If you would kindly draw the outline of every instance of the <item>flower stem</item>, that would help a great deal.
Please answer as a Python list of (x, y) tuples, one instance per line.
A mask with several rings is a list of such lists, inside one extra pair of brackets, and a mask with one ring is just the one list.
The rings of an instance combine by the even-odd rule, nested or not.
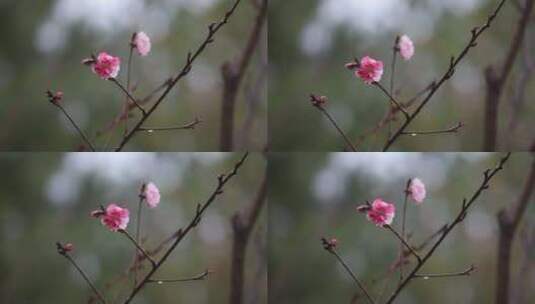
[[(129, 53), (127, 69), (127, 77), (126, 88), (129, 92), (130, 89), (131, 71), (132, 58), (134, 46), (131, 43)], [(123, 135), (125, 137), (128, 132), (128, 114), (127, 114), (125, 116), (125, 131)], [(128, 111), (129, 107), (129, 103), (128, 101), (129, 97), (127, 93), (125, 103), (125, 108), (126, 114)]]
[[(399, 36), (397, 36), (395, 40), (393, 48), (391, 68), (390, 83), (390, 93), (393, 97), (394, 93), (394, 89), (396, 65), (397, 54), (399, 49), (398, 48)], [(388, 123), (388, 137), (392, 136), (391, 135), (391, 120), (389, 120)], [(391, 107), (390, 106), (388, 113), (391, 113), (392, 111)]]
[(355, 146), (354, 146), (346, 135), (341, 129), (336, 122), (333, 117), (329, 114), (325, 108), (321, 106), (317, 106), (317, 107), (329, 120), (332, 124), (337, 130), (338, 132), (343, 138), (350, 149), (354, 152), (358, 151), (357, 150)]
[(154, 268), (156, 266), (156, 262), (153, 259), (141, 246), (126, 230), (122, 229), (118, 231), (120, 232), (127, 236), (127, 237), (144, 255), (151, 263)]
[[(138, 244), (139, 244), (140, 233), (141, 227), (142, 204), (144, 197), (140, 196), (137, 213), (136, 224), (136, 234), (135, 239)], [(136, 249), (135, 253), (134, 266), (134, 286), (138, 285), (137, 284), (137, 269), (138, 257), (137, 259), (138, 254), (138, 250)]]
[(106, 302), (104, 298), (85, 273), (77, 264), (72, 258), (69, 254), (65, 253), (66, 254), (62, 254), (78, 271), (91, 288), (100, 301), (104, 304), (106, 304)]
[(127, 96), (142, 113), (144, 117), (145, 115), (146, 117), (147, 113), (145, 110), (136, 100), (124, 87), (124, 86), (119, 83), (116, 78), (110, 78), (109, 80), (118, 86)]
[(398, 232), (389, 225), (384, 225), (384, 227), (391, 231), (407, 248), (418, 260), (419, 263), (423, 262), (422, 261), (422, 259), (418, 254), (406, 241)]
[(369, 294), (362, 283), (361, 283), (353, 272), (350, 268), (345, 262), (338, 254), (333, 247), (327, 250), (335, 256), (338, 261), (344, 268), (352, 278), (355, 282), (359, 288), (365, 295), (369, 302), (373, 304), (375, 303), (374, 301)]
[(384, 92), (393, 104), (404, 114), (406, 119), (409, 119), (410, 116), (408, 112), (403, 108), (399, 102), (397, 102), (393, 96), (378, 82), (373, 82), (373, 84), (379, 88), (380, 88), (380, 90)]
[(60, 103), (56, 104), (56, 105), (63, 113), (68, 119), (75, 128), (79, 134), (89, 147), (90, 148), (92, 152), (93, 152), (97, 151), (88, 138), (84, 133), (79, 127), (69, 114), (63, 107)]
[[(409, 193), (408, 190), (411, 182), (410, 178), (407, 182), (405, 189), (405, 196), (403, 206), (401, 235), (404, 240), (406, 236), (405, 232), (406, 214), (408, 197)], [(403, 242), (401, 242), (400, 245), (400, 283), (403, 279), (403, 271), (404, 257)]]

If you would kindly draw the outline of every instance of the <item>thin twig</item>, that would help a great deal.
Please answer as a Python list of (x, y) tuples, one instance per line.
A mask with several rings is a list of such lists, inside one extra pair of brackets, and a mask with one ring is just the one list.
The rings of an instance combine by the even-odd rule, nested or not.
[(335, 256), (337, 260), (344, 268), (354, 281), (359, 289), (364, 293), (368, 301), (372, 304), (376, 303), (375, 302), (368, 292), (364, 286), (356, 276), (351, 269), (340, 256), (336, 251), (333, 245), (329, 243), (329, 241), (324, 238), (322, 238), (322, 242), (325, 250), (326, 250), (330, 253)]
[(389, 98), (390, 102), (394, 104), (397, 108), (398, 109), (404, 114), (406, 119), (409, 119), (410, 115), (395, 98), (378, 82), (373, 82), (373, 84), (377, 87)]
[[(128, 107), (116, 115), (114, 119), (110, 122), (103, 128), (97, 132), (97, 136), (101, 136), (108, 132), (112, 131), (119, 123), (127, 119), (128, 119), (130, 111), (138, 108), (132, 103), (128, 103)], [(142, 105), (149, 103), (153, 100), (154, 96), (164, 89), (167, 88), (172, 80), (168, 78), (164, 82), (154, 89), (147, 95), (144, 98), (140, 99), (139, 104)]]
[(343, 138), (350, 149), (354, 152), (358, 151), (357, 150), (353, 145), (349, 139), (341, 129), (338, 125), (334, 119), (328, 112), (325, 108), (321, 107), (318, 107), (318, 108), (328, 119), (338, 132)]
[(117, 85), (126, 95), (134, 104), (142, 113), (145, 117), (147, 114), (146, 110), (142, 107), (134, 97), (128, 91), (118, 80), (114, 78), (110, 78), (109, 80), (113, 83)]
[[(390, 111), (372, 128), (371, 128), (366, 131), (361, 135), (359, 137), (355, 145), (358, 146), (369, 136), (381, 130), (385, 126), (390, 124), (391, 122), (396, 120), (396, 115), (400, 110), (395, 107), (390, 107)], [(406, 102), (402, 103), (403, 108), (408, 108), (414, 104), (421, 97), (433, 87), (434, 81), (421, 90)]]
[[(405, 230), (406, 218), (407, 204), (408, 200), (410, 183), (411, 183), (411, 179), (408, 179), (406, 186), (404, 190), (404, 195), (405, 193), (403, 206), (402, 221), (401, 236), (404, 240), (406, 237)], [(404, 257), (403, 242), (401, 242), (400, 245), (400, 284), (403, 279), (403, 271)]]
[(208, 33), (206, 37), (194, 53), (189, 52), (187, 56), (186, 61), (177, 76), (174, 77), (167, 86), (164, 91), (143, 117), (139, 120), (131, 131), (124, 137), (115, 150), (117, 152), (121, 151), (124, 147), (137, 132), (137, 129), (142, 127), (145, 122), (158, 107), (180, 80), (187, 75), (188, 75), (192, 68), (193, 64), (198, 57), (206, 48), (210, 43), (214, 42), (214, 36), (224, 25), (228, 23), (229, 19), (233, 14), (241, 1), (242, 0), (236, 0), (232, 6), (225, 14), (222, 20), (216, 23), (209, 24)]
[(77, 264), (74, 260), (69, 254), (69, 253), (64, 250), (62, 245), (58, 242), (56, 244), (58, 251), (59, 254), (63, 256), (74, 266), (84, 279), (90, 287), (101, 303), (106, 304), (106, 302), (103, 296), (102, 295), (86, 274)]
[(355, 146), (354, 146), (346, 135), (338, 125), (334, 118), (327, 111), (324, 106), (325, 105), (327, 101), (327, 97), (323, 96), (317, 96), (311, 93), (310, 98), (311, 104), (321, 112), (331, 123), (342, 137), (346, 143), (349, 148), (354, 152), (358, 151), (357, 150)]
[(422, 263), (422, 259), (415, 249), (413, 249), (411, 245), (392, 227), (389, 225), (384, 225), (385, 229), (386, 228), (394, 234), (401, 242), (417, 259), (419, 264)]
[(395, 290), (385, 304), (392, 304), (401, 292), (408, 284), (434, 253), (444, 240), (455, 227), (464, 220), (469, 209), (474, 202), (478, 199), (482, 192), (489, 188), (489, 183), (496, 174), (503, 169), (503, 165), (507, 162), (510, 157), (511, 153), (508, 153), (501, 158), (495, 168), (484, 170), (483, 179), (479, 187), (473, 194), (469, 200), (464, 199), (460, 210), (452, 223), (447, 226), (428, 252), (423, 256), (421, 263), (418, 263), (405, 279)]
[[(139, 199), (137, 212), (136, 225), (136, 242), (139, 243), (140, 241), (141, 225), (142, 205), (144, 199), (144, 195), (139, 195)], [(135, 253), (134, 266), (134, 288), (137, 284), (137, 271), (138, 257), (137, 259), (138, 254), (138, 250), (136, 249)], [(143, 184), (142, 187), (141, 191), (142, 193), (145, 187), (145, 184)]]
[[(400, 37), (399, 35), (395, 37), (394, 45), (392, 48), (392, 58), (391, 65), (390, 86), (390, 93), (393, 97), (394, 93), (394, 89), (396, 65), (397, 53), (398, 55), (399, 49), (398, 45), (399, 43)], [(392, 136), (391, 135), (391, 120), (389, 120), (388, 123), (388, 137)], [(388, 117), (392, 111), (392, 107), (390, 107), (387, 113)]]
[(153, 259), (139, 243), (125, 230), (123, 229), (118, 230), (118, 231), (125, 235), (137, 248), (140, 252), (142, 252), (145, 257), (150, 261), (154, 269), (156, 267), (156, 263)]
[(55, 104), (63, 113), (68, 119), (77, 131), (87, 145), (88, 145), (92, 152), (95, 152), (96, 150), (95, 148), (88, 138), (84, 133), (79, 127), (69, 114), (64, 108), (61, 104), (57, 103), (58, 104)]
[(195, 120), (191, 122), (184, 125), (178, 126), (162, 127), (154, 128), (146, 127), (138, 128), (137, 130), (138, 132), (142, 132), (142, 131), (151, 133), (157, 131), (181, 130), (183, 130), (195, 129), (195, 127), (203, 121), (198, 118), (195, 118)]
[[(134, 40), (136, 33), (134, 33), (131, 40), (128, 60), (127, 71), (127, 76), (126, 89), (130, 91), (131, 72), (132, 60), (133, 56), (134, 44), (131, 42)], [(128, 99), (130, 98), (126, 94), (125, 99), (124, 110), (128, 112), (129, 104)], [(128, 115), (126, 115), (125, 120), (125, 128), (123, 136), (127, 134), (128, 130)]]
[(476, 268), (472, 265), (464, 271), (448, 273), (428, 274), (415, 274), (414, 277), (417, 278), (427, 279), (432, 278), (456, 277), (459, 276), (469, 276)]
[(155, 283), (160, 284), (165, 283), (184, 282), (195, 281), (204, 280), (208, 277), (211, 272), (209, 270), (205, 270), (205, 271), (199, 274), (189, 278), (175, 279), (151, 279), (146, 282), (149, 283)]
[(496, 17), (504, 5), (505, 0), (501, 0), (494, 12), (489, 16), (485, 24), (480, 27), (476, 27), (471, 30), (471, 38), (465, 47), (456, 58), (451, 56), (449, 68), (438, 82), (434, 84), (425, 98), (416, 109), (391, 137), (387, 141), (382, 151), (388, 151), (392, 145), (402, 134), (405, 130), (418, 115), (425, 106), (435, 94), (440, 87), (449, 79), (453, 76), (456, 67), (467, 54), (471, 48), (476, 47), (478, 37), (489, 28)]
[(237, 174), (239, 169), (248, 157), (248, 153), (245, 153), (241, 158), (234, 166), (231, 172), (219, 176), (217, 186), (208, 198), (203, 204), (198, 204), (195, 214), (187, 226), (176, 231), (172, 236), (174, 240), (171, 246), (167, 249), (162, 257), (150, 271), (145, 276), (124, 302), (124, 304), (129, 304), (151, 278), (155, 273), (165, 262), (170, 255), (178, 245), (192, 229), (193, 229), (199, 224), (206, 209), (214, 202), (217, 197), (223, 193), (224, 186)]
[(449, 128), (440, 130), (422, 131), (405, 131), (400, 134), (404, 135), (408, 135), (412, 136), (421, 135), (432, 135), (439, 134), (456, 133), (465, 125), (461, 122), (458, 122), (456, 125)]

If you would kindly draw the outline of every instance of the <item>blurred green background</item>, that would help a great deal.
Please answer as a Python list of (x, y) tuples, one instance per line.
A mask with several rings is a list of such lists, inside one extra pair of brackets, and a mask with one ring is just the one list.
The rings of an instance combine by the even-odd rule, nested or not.
[[(91, 291), (77, 271), (56, 251), (55, 241), (72, 242), (75, 247), (73, 257), (109, 299), (124, 299), (125, 293), (130, 291), (131, 283), (107, 290), (104, 284), (116, 280), (131, 263), (135, 247), (124, 236), (109, 231), (88, 214), (100, 205), (119, 201), (131, 210), (131, 219), (128, 230), (134, 232), (138, 189), (143, 181), (153, 181), (161, 190), (161, 204), (155, 209), (144, 208), (142, 234), (148, 237), (146, 247), (151, 248), (188, 223), (195, 212), (196, 204), (206, 200), (217, 184), (217, 175), (229, 171), (242, 154), (200, 153), (172, 153), (152, 154), (148, 153), (46, 154), (2, 153), (0, 157), (0, 171), (6, 172), (0, 186), (0, 303), (86, 303)], [(139, 293), (134, 303), (226, 303), (229, 294), (232, 235), (230, 219), (234, 213), (249, 207), (261, 182), (266, 163), (262, 154), (251, 154), (236, 177), (227, 184), (222, 195), (208, 209), (200, 225), (190, 233), (171, 255), (155, 277), (168, 279), (189, 277), (208, 269), (214, 272), (204, 281), (149, 285)], [(263, 212), (251, 237), (246, 265), (245, 303), (267, 303), (267, 273), (265, 260), (267, 219)]]
[[(274, 151), (342, 151), (345, 145), (335, 129), (309, 102), (309, 94), (327, 95), (329, 99), (328, 110), (354, 142), (367, 130), (375, 126), (387, 111), (388, 101), (379, 88), (369, 87), (343, 67), (355, 57), (368, 55), (384, 61), (385, 71), (381, 82), (388, 88), (390, 80), (392, 49), (396, 35), (407, 34), (414, 40), (416, 51), (412, 61), (398, 60), (396, 71), (396, 88), (399, 92), (398, 98), (402, 103), (427, 86), (434, 79), (439, 79), (448, 68), (450, 56), (458, 54), (468, 41), (471, 29), (484, 23), (499, 1), (495, 0), (395, 0), (369, 1), (339, 0), (299, 0), (291, 1), (273, 0), (270, 7), (269, 28), (270, 79), (269, 84), (269, 127), (270, 141)], [(461, 121), (466, 125), (458, 135), (404, 136), (392, 147), (392, 151), (482, 151), (484, 103), (486, 89), (484, 70), (489, 64), (501, 66), (511, 42), (512, 34), (520, 15), (511, 0), (507, 2), (492, 27), (480, 37), (477, 47), (471, 50), (457, 69), (454, 77), (445, 84), (408, 129), (415, 131), (446, 129)], [(532, 65), (535, 48), (535, 24), (530, 22), (526, 36), (529, 43), (526, 51), (521, 51), (512, 72), (500, 106), (498, 145), (499, 150), (526, 151), (531, 143), (534, 124), (535, 105), (532, 101), (535, 91), (535, 84), (529, 77), (522, 106), (513, 111), (513, 104), (517, 104), (516, 91), (527, 65), (526, 52)], [(384, 128), (377, 136), (371, 136), (359, 147), (360, 151), (379, 151), (385, 143), (387, 132)]]
[[(459, 210), (463, 197), (470, 197), (481, 183), (483, 170), (493, 167), (501, 155), (478, 153), (331, 153), (280, 153), (271, 155), (269, 169), (269, 296), (270, 302), (282, 304), (305, 303), (309, 304), (338, 303), (349, 303), (356, 291), (355, 284), (331, 254), (323, 250), (320, 237), (335, 237), (339, 240), (338, 251), (361, 280), (366, 284), (382, 276), (397, 258), (399, 243), (391, 233), (378, 228), (367, 220), (365, 216), (356, 212), (355, 207), (366, 201), (380, 197), (389, 202), (395, 203), (398, 211), (392, 225), (398, 229), (401, 217), (399, 213), (403, 200), (403, 191), (408, 178), (419, 177), (427, 186), (427, 198), (419, 207), (409, 202), (407, 214), (407, 232), (412, 233), (412, 242), (417, 244), (455, 217)], [(493, 303), (496, 274), (497, 228), (497, 212), (517, 201), (528, 174), (532, 155), (516, 153), (490, 183), (490, 189), (482, 194), (470, 210), (465, 220), (452, 231), (423, 269), (424, 274), (463, 271), (473, 263), (478, 269), (470, 277), (442, 278), (414, 281), (402, 292), (396, 303)], [(530, 235), (532, 247), (526, 248), (518, 238), (515, 243), (511, 268), (513, 303), (532, 303), (535, 292), (531, 287), (535, 282), (535, 262), (533, 238), (535, 231), (535, 208), (531, 202), (519, 230)], [(384, 302), (399, 278), (397, 272), (386, 281), (382, 281), (369, 289), (377, 300), (381, 293)]]
[[(101, 80), (80, 62), (94, 52), (106, 51), (122, 58), (122, 63), (119, 81), (126, 84), (126, 70), (130, 38), (134, 31), (144, 30), (152, 39), (153, 48), (148, 57), (133, 56), (132, 84), (136, 86), (135, 97), (144, 97), (182, 67), (188, 51), (194, 51), (205, 37), (208, 25), (220, 19), (234, 1), (227, 0), (207, 0), (195, 1), (173, 0), (47, 0), (35, 1), (5, 0), (0, 2), (0, 34), (5, 38), (0, 47), (0, 124), (0, 150), (47, 151), (75, 151), (81, 142), (79, 136), (58, 110), (46, 101), (45, 94), (47, 89), (64, 91), (65, 106), (84, 131), (92, 138), (117, 115), (124, 102), (124, 95), (110, 82)], [(152, 117), (147, 122), (146, 127), (159, 127), (181, 125), (191, 122), (198, 115), (204, 122), (193, 130), (138, 134), (125, 148), (132, 151), (218, 151), (222, 86), (221, 65), (226, 61), (236, 59), (245, 47), (257, 13), (249, 1), (243, 1), (227, 25), (216, 35), (215, 40), (198, 59), (189, 75), (178, 84)], [(266, 94), (267, 39), (264, 35), (250, 65), (237, 101), (235, 126), (236, 149), (260, 150), (265, 145), (267, 129)], [(95, 139), (97, 147), (101, 150), (115, 146), (125, 127), (121, 127), (114, 132)], [(248, 119), (252, 124), (246, 127)]]

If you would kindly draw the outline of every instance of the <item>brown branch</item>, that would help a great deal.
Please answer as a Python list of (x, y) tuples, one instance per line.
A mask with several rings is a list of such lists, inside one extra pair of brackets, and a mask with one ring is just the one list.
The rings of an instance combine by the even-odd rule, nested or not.
[(182, 282), (186, 282), (204, 280), (208, 277), (211, 272), (209, 270), (205, 270), (205, 271), (199, 274), (189, 278), (175, 279), (152, 279), (147, 281), (147, 283), (155, 283), (160, 284), (167, 283)]
[(516, 203), (508, 209), (504, 208), (498, 213), (499, 233), (497, 267), (496, 296), (496, 304), (503, 304), (509, 303), (509, 293), (510, 279), (511, 275), (510, 270), (512, 246), (520, 223), (523, 216), (530, 201), (530, 198), (535, 188), (535, 160), (532, 160), (530, 172), (521, 195)]
[(446, 273), (428, 274), (415, 274), (414, 277), (417, 278), (427, 279), (434, 278), (454, 277), (461, 276), (467, 276), (471, 275), (473, 271), (475, 271), (476, 268), (472, 265), (470, 267), (463, 271), (450, 273)]
[(119, 145), (115, 150), (117, 152), (121, 151), (124, 147), (137, 132), (137, 129), (142, 127), (144, 123), (158, 107), (180, 80), (184, 77), (189, 74), (196, 59), (201, 55), (208, 45), (214, 42), (214, 36), (224, 25), (228, 23), (229, 19), (233, 14), (241, 1), (242, 0), (235, 0), (234, 4), (231, 7), (225, 14), (222, 20), (216, 23), (213, 23), (208, 26), (208, 33), (206, 37), (194, 53), (189, 52), (187, 56), (186, 61), (177, 76), (174, 77), (167, 86), (164, 91), (147, 112), (136, 124), (132, 130), (123, 138)]
[(389, 99), (390, 102), (395, 105), (395, 107), (405, 115), (406, 119), (408, 119), (410, 115), (395, 98), (378, 82), (373, 82), (373, 86), (374, 85), (380, 89)]
[(508, 153), (502, 157), (495, 168), (485, 170), (482, 181), (478, 189), (473, 194), (469, 200), (465, 199), (463, 200), (461, 208), (459, 212), (451, 224), (447, 226), (428, 252), (423, 257), (420, 263), (419, 262), (403, 281), (396, 289), (387, 301), (386, 304), (392, 304), (401, 292), (408, 284), (425, 264), (444, 240), (455, 227), (464, 220), (471, 205), (478, 199), (482, 192), (489, 188), (489, 183), (496, 174), (503, 169), (503, 166), (510, 157), (511, 153)]
[(267, 187), (267, 172), (265, 172), (263, 179), (255, 197), (249, 210), (244, 214), (240, 212), (235, 213), (232, 219), (233, 238), (231, 275), (230, 284), (231, 282), (229, 304), (243, 304), (244, 275), (246, 252), (250, 237), (252, 231), (260, 213), (266, 201)]
[[(405, 228), (406, 224), (406, 216), (408, 197), (410, 193), (409, 190), (412, 178), (408, 178), (404, 191), (404, 196), (403, 209), (402, 216), (401, 235), (402, 239), (406, 239), (406, 232)], [(403, 266), (405, 261), (405, 257), (404, 255), (405, 251), (403, 247), (403, 242), (400, 242), (400, 258), (399, 256), (400, 261), (399, 265), (400, 275), (400, 283), (403, 279)]]
[[(101, 136), (115, 129), (116, 126), (123, 121), (128, 119), (130, 111), (131, 111), (137, 108), (133, 103), (128, 103), (127, 107), (117, 114), (114, 119), (110, 122), (103, 128), (97, 132), (97, 137)], [(154, 89), (146, 96), (139, 101), (139, 104), (142, 105), (150, 103), (158, 93), (169, 86), (173, 78), (169, 78), (160, 85)]]
[(154, 260), (141, 245), (137, 242), (135, 238), (130, 235), (126, 230), (122, 229), (121, 229), (117, 231), (125, 235), (135, 246), (151, 263), (153, 268), (156, 267), (156, 263)]
[(134, 289), (123, 303), (126, 304), (130, 303), (134, 298), (148, 282), (156, 272), (165, 262), (170, 255), (178, 245), (192, 229), (194, 229), (201, 222), (203, 214), (210, 205), (214, 202), (217, 197), (223, 193), (224, 186), (236, 175), (248, 156), (246, 152), (234, 166), (231, 172), (219, 175), (217, 186), (205, 202), (197, 205), (196, 213), (187, 226), (176, 231), (172, 236), (174, 240), (172, 244), (165, 252), (161, 259), (157, 261), (155, 266), (151, 269)]
[(64, 108), (61, 103), (62, 93), (59, 97), (51, 91), (49, 89), (46, 93), (48, 98), (50, 102), (58, 108), (60, 109), (60, 110), (67, 118), (76, 130), (85, 143), (88, 145), (91, 150), (91, 151), (95, 152), (96, 150), (94, 146), (89, 139), (66, 110)]
[(527, 0), (521, 17), (519, 21), (502, 69), (498, 72), (495, 67), (489, 66), (485, 71), (485, 77), (487, 86), (487, 90), (485, 116), (485, 134), (483, 146), (483, 151), (495, 151), (498, 131), (498, 123), (499, 103), (507, 80), (522, 45), (529, 19), (535, 3), (535, 0)]
[[(127, 67), (127, 73), (126, 88), (129, 92), (131, 88), (131, 75), (132, 65), (133, 53), (135, 46), (133, 42), (136, 36), (136, 33), (133, 33), (131, 37), (129, 53)], [(128, 110), (130, 104), (128, 101), (129, 97), (126, 93), (125, 96), (124, 111)], [(125, 136), (128, 132), (128, 115), (126, 115), (125, 120), (125, 125), (124, 134)]]
[(63, 245), (59, 242), (56, 242), (57, 249), (58, 253), (66, 258), (77, 270), (90, 287), (101, 303), (106, 304), (106, 302), (104, 298), (93, 283), (92, 282), (87, 275), (78, 265), (70, 255)]
[(394, 228), (389, 225), (384, 225), (385, 228), (393, 233), (407, 249), (408, 250), (409, 250), (411, 254), (417, 258), (418, 262), (418, 264), (422, 263), (422, 259), (415, 249), (409, 244), (408, 243)]
[(396, 142), (405, 130), (419, 114), (435, 94), (440, 87), (449, 79), (453, 76), (456, 67), (468, 53), (470, 49), (476, 46), (478, 37), (490, 27), (493, 21), (504, 6), (505, 0), (501, 0), (492, 14), (487, 19), (486, 23), (480, 27), (476, 27), (471, 30), (471, 38), (465, 47), (457, 57), (451, 57), (449, 67), (438, 82), (434, 84), (425, 98), (416, 109), (391, 137), (387, 141), (382, 151), (388, 151), (394, 142)]
[(401, 133), (404, 135), (416, 136), (419, 135), (430, 135), (439, 134), (456, 133), (465, 125), (461, 122), (458, 122), (456, 125), (449, 128), (440, 130), (422, 131), (405, 131)]
[(363, 292), (367, 299), (371, 304), (375, 304), (375, 302), (368, 292), (363, 284), (356, 276), (351, 269), (341, 257), (337, 252), (335, 248), (337, 244), (334, 244), (326, 239), (327, 238), (323, 238), (321, 239), (324, 249), (333, 255), (334, 255), (338, 262), (344, 267), (345, 271), (349, 274), (356, 284), (359, 289)]
[(317, 96), (313, 94), (310, 94), (310, 98), (311, 104), (321, 112), (330, 122), (333, 125), (344, 140), (349, 148), (351, 149), (351, 151), (355, 152), (357, 151), (356, 147), (352, 144), (347, 135), (344, 133), (335, 120), (324, 107), (327, 101), (327, 97), (325, 96)]
[[(394, 107), (391, 107), (384, 117), (372, 128), (371, 128), (366, 131), (361, 135), (359, 137), (357, 141), (356, 146), (360, 146), (361, 143), (369, 136), (376, 133), (381, 130), (384, 126), (391, 125), (389, 124), (397, 119), (396, 115), (400, 110)], [(434, 86), (434, 81), (433, 81), (423, 89), (417, 93), (411, 98), (407, 101), (401, 104), (403, 108), (409, 108)], [(389, 133), (388, 136), (392, 136)]]
[(134, 105), (142, 112), (143, 116), (146, 116), (147, 114), (146, 110), (139, 104), (135, 97), (133, 97), (129, 91), (116, 79), (114, 78), (109, 78), (109, 80), (122, 90)]
[(236, 99), (244, 76), (260, 39), (262, 30), (267, 16), (268, 0), (262, 0), (253, 28), (249, 36), (247, 44), (238, 62), (233, 63), (229, 62), (224, 63), (221, 69), (224, 83), (223, 90), (221, 117), (220, 140), (220, 147), (221, 151), (232, 151), (234, 143), (234, 116)]
[(142, 131), (150, 133), (157, 131), (181, 130), (190, 130), (195, 129), (195, 127), (203, 121), (198, 118), (195, 118), (195, 120), (191, 122), (184, 125), (178, 126), (162, 127), (154, 128), (146, 127), (142, 127), (137, 129), (138, 132), (142, 132)]
[(522, 113), (526, 100), (526, 91), (530, 80), (535, 72), (535, 58), (533, 55), (534, 50), (532, 46), (533, 46), (535, 42), (529, 34), (526, 34), (523, 49), (523, 61), (519, 66), (521, 70), (519, 78), (516, 83), (514, 92), (511, 97), (510, 101), (511, 111), (508, 127), (508, 132), (509, 136), (506, 137), (506, 147), (510, 148), (512, 140), (514, 139), (514, 135), (518, 125), (520, 113)]

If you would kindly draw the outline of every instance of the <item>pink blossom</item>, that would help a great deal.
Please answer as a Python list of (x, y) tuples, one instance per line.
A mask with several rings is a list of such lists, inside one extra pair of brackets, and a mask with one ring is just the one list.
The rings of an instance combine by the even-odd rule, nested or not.
[(86, 64), (90, 64), (94, 73), (96, 73), (100, 78), (105, 79), (116, 78), (120, 70), (120, 58), (112, 56), (105, 52), (101, 52), (93, 61), (88, 60), (84, 61)]
[(136, 34), (135, 32), (132, 42), (132, 46), (135, 47), (139, 54), (139, 55), (144, 56), (148, 55), (151, 49), (151, 42), (149, 37), (146, 33), (142, 32), (137, 32)]
[(414, 45), (412, 41), (407, 35), (402, 35), (404, 36), (401, 36), (398, 43), (398, 47), (401, 55), (404, 60), (408, 60), (413, 56), (415, 51), (414, 49)]
[(160, 200), (160, 193), (158, 188), (154, 183), (150, 182), (144, 186), (144, 190), (143, 195), (149, 207), (152, 208), (156, 207), (159, 204)]
[(408, 193), (413, 200), (418, 204), (422, 203), (426, 196), (426, 190), (425, 185), (421, 180), (417, 178), (413, 178), (410, 182), (408, 189), (407, 188)]
[(370, 208), (367, 213), (367, 218), (378, 226), (381, 227), (385, 225), (390, 225), (392, 222), (395, 215), (395, 206), (392, 204), (386, 202), (379, 198), (377, 198), (372, 203)]
[(65, 252), (70, 252), (74, 250), (74, 245), (71, 243), (65, 243), (67, 244), (63, 245), (63, 248)]
[(92, 216), (101, 218), (101, 223), (105, 226), (112, 231), (116, 231), (120, 229), (122, 230), (126, 229), (127, 225), (129, 221), (129, 210), (112, 203), (104, 210), (96, 210), (91, 213)]
[(56, 105), (60, 105), (64, 95), (65, 94), (61, 91), (59, 91), (53, 92), (49, 90), (48, 89), (46, 93), (50, 102)]
[(355, 75), (363, 80), (367, 84), (371, 84), (374, 82), (379, 82), (382, 76), (383, 72), (383, 62), (379, 60), (376, 60), (368, 56), (364, 56), (361, 60), (358, 67), (355, 72)]
[(338, 244), (338, 240), (336, 238), (332, 238), (329, 240), (329, 244), (334, 248), (336, 248), (337, 244)]

